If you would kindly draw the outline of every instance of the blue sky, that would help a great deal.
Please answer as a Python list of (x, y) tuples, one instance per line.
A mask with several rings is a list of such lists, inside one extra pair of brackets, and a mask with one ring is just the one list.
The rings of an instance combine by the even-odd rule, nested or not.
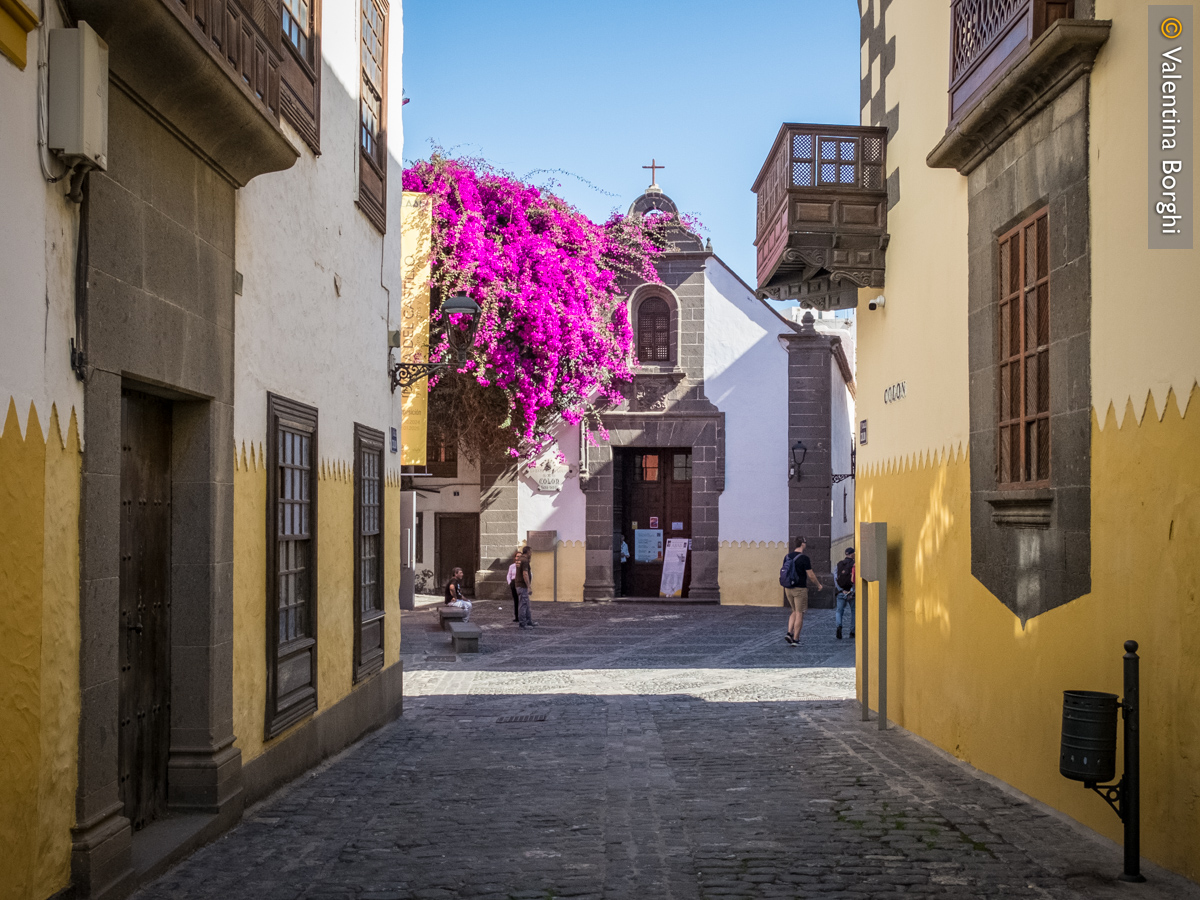
[(428, 157), (433, 141), (457, 155), (479, 156), (521, 177), (537, 170), (561, 170), (567, 174), (534, 174), (533, 182), (556, 181), (555, 191), (594, 219), (604, 219), (615, 207), (624, 210), (648, 183), (651, 158), (666, 166), (656, 180), (684, 211), (699, 215), (717, 253), (751, 285), (754, 278), (754, 197), (750, 188), (782, 122), (858, 123), (858, 7), (854, 0), (613, 0), (603, 3), (537, 0), (408, 0), (404, 5), (403, 83), (409, 102), (403, 113), (405, 162)]

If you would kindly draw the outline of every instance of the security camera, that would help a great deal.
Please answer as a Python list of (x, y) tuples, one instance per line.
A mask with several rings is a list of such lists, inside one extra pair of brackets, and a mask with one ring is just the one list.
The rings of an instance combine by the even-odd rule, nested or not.
[(868, 302), (868, 309), (872, 311), (885, 307), (885, 297), (881, 295)]

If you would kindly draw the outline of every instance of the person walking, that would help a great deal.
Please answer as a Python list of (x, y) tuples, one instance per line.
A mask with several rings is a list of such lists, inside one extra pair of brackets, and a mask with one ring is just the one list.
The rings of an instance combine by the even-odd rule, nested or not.
[(838, 562), (834, 573), (837, 590), (836, 601), (836, 638), (840, 640), (843, 636), (843, 627), (847, 611), (849, 637), (855, 638), (855, 612), (856, 578), (855, 551), (853, 547), (847, 547), (844, 558)]
[(514, 580), (518, 597), (518, 623), (520, 628), (536, 627), (537, 623), (533, 622), (531, 616), (530, 601), (532, 578), (530, 563), (531, 557), (531, 551), (527, 546), (521, 553), (518, 559)]
[(820, 590), (822, 585), (813, 571), (810, 558), (805, 554), (806, 540), (803, 536), (797, 536), (793, 543), (794, 549), (785, 556), (780, 574), (780, 582), (792, 611), (789, 619), (786, 639), (788, 644), (792, 646), (798, 645), (804, 617), (808, 604), (808, 585), (811, 584), (814, 589)]
[(464, 621), (469, 620), (473, 604), (464, 598), (462, 591), (462, 584), (464, 577), (463, 569), (456, 567), (453, 571), (451, 579), (447, 583), (444, 595), (444, 604), (463, 609), (467, 612)]
[(513, 561), (508, 568), (507, 575), (507, 581), (512, 598), (513, 605), (514, 623), (519, 623), (519, 601), (517, 589), (515, 582), (517, 569), (521, 558), (522, 552), (520, 547), (514, 552)]

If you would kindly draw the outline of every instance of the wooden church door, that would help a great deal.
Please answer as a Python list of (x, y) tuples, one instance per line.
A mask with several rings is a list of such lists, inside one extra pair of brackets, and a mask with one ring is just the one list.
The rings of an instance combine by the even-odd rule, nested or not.
[[(658, 449), (623, 450), (622, 496), (619, 506), (623, 521), (621, 531), (629, 550), (629, 559), (622, 567), (620, 582), (624, 596), (657, 597), (660, 591), (663, 565), (661, 552), (669, 539), (690, 539), (692, 522), (692, 454), (690, 448)], [(687, 598), (691, 571), (690, 551), (684, 577), (683, 596)]]

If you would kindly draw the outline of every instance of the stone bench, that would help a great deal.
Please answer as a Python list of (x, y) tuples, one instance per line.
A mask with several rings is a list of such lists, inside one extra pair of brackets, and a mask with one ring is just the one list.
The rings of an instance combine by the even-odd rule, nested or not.
[(479, 640), (482, 634), (482, 629), (478, 626), (467, 622), (453, 621), (448, 624), (453, 648), (456, 653), (479, 653)]
[(438, 608), (439, 623), (442, 631), (450, 631), (449, 626), (455, 622), (461, 622), (467, 617), (467, 610), (458, 607), (443, 605)]

